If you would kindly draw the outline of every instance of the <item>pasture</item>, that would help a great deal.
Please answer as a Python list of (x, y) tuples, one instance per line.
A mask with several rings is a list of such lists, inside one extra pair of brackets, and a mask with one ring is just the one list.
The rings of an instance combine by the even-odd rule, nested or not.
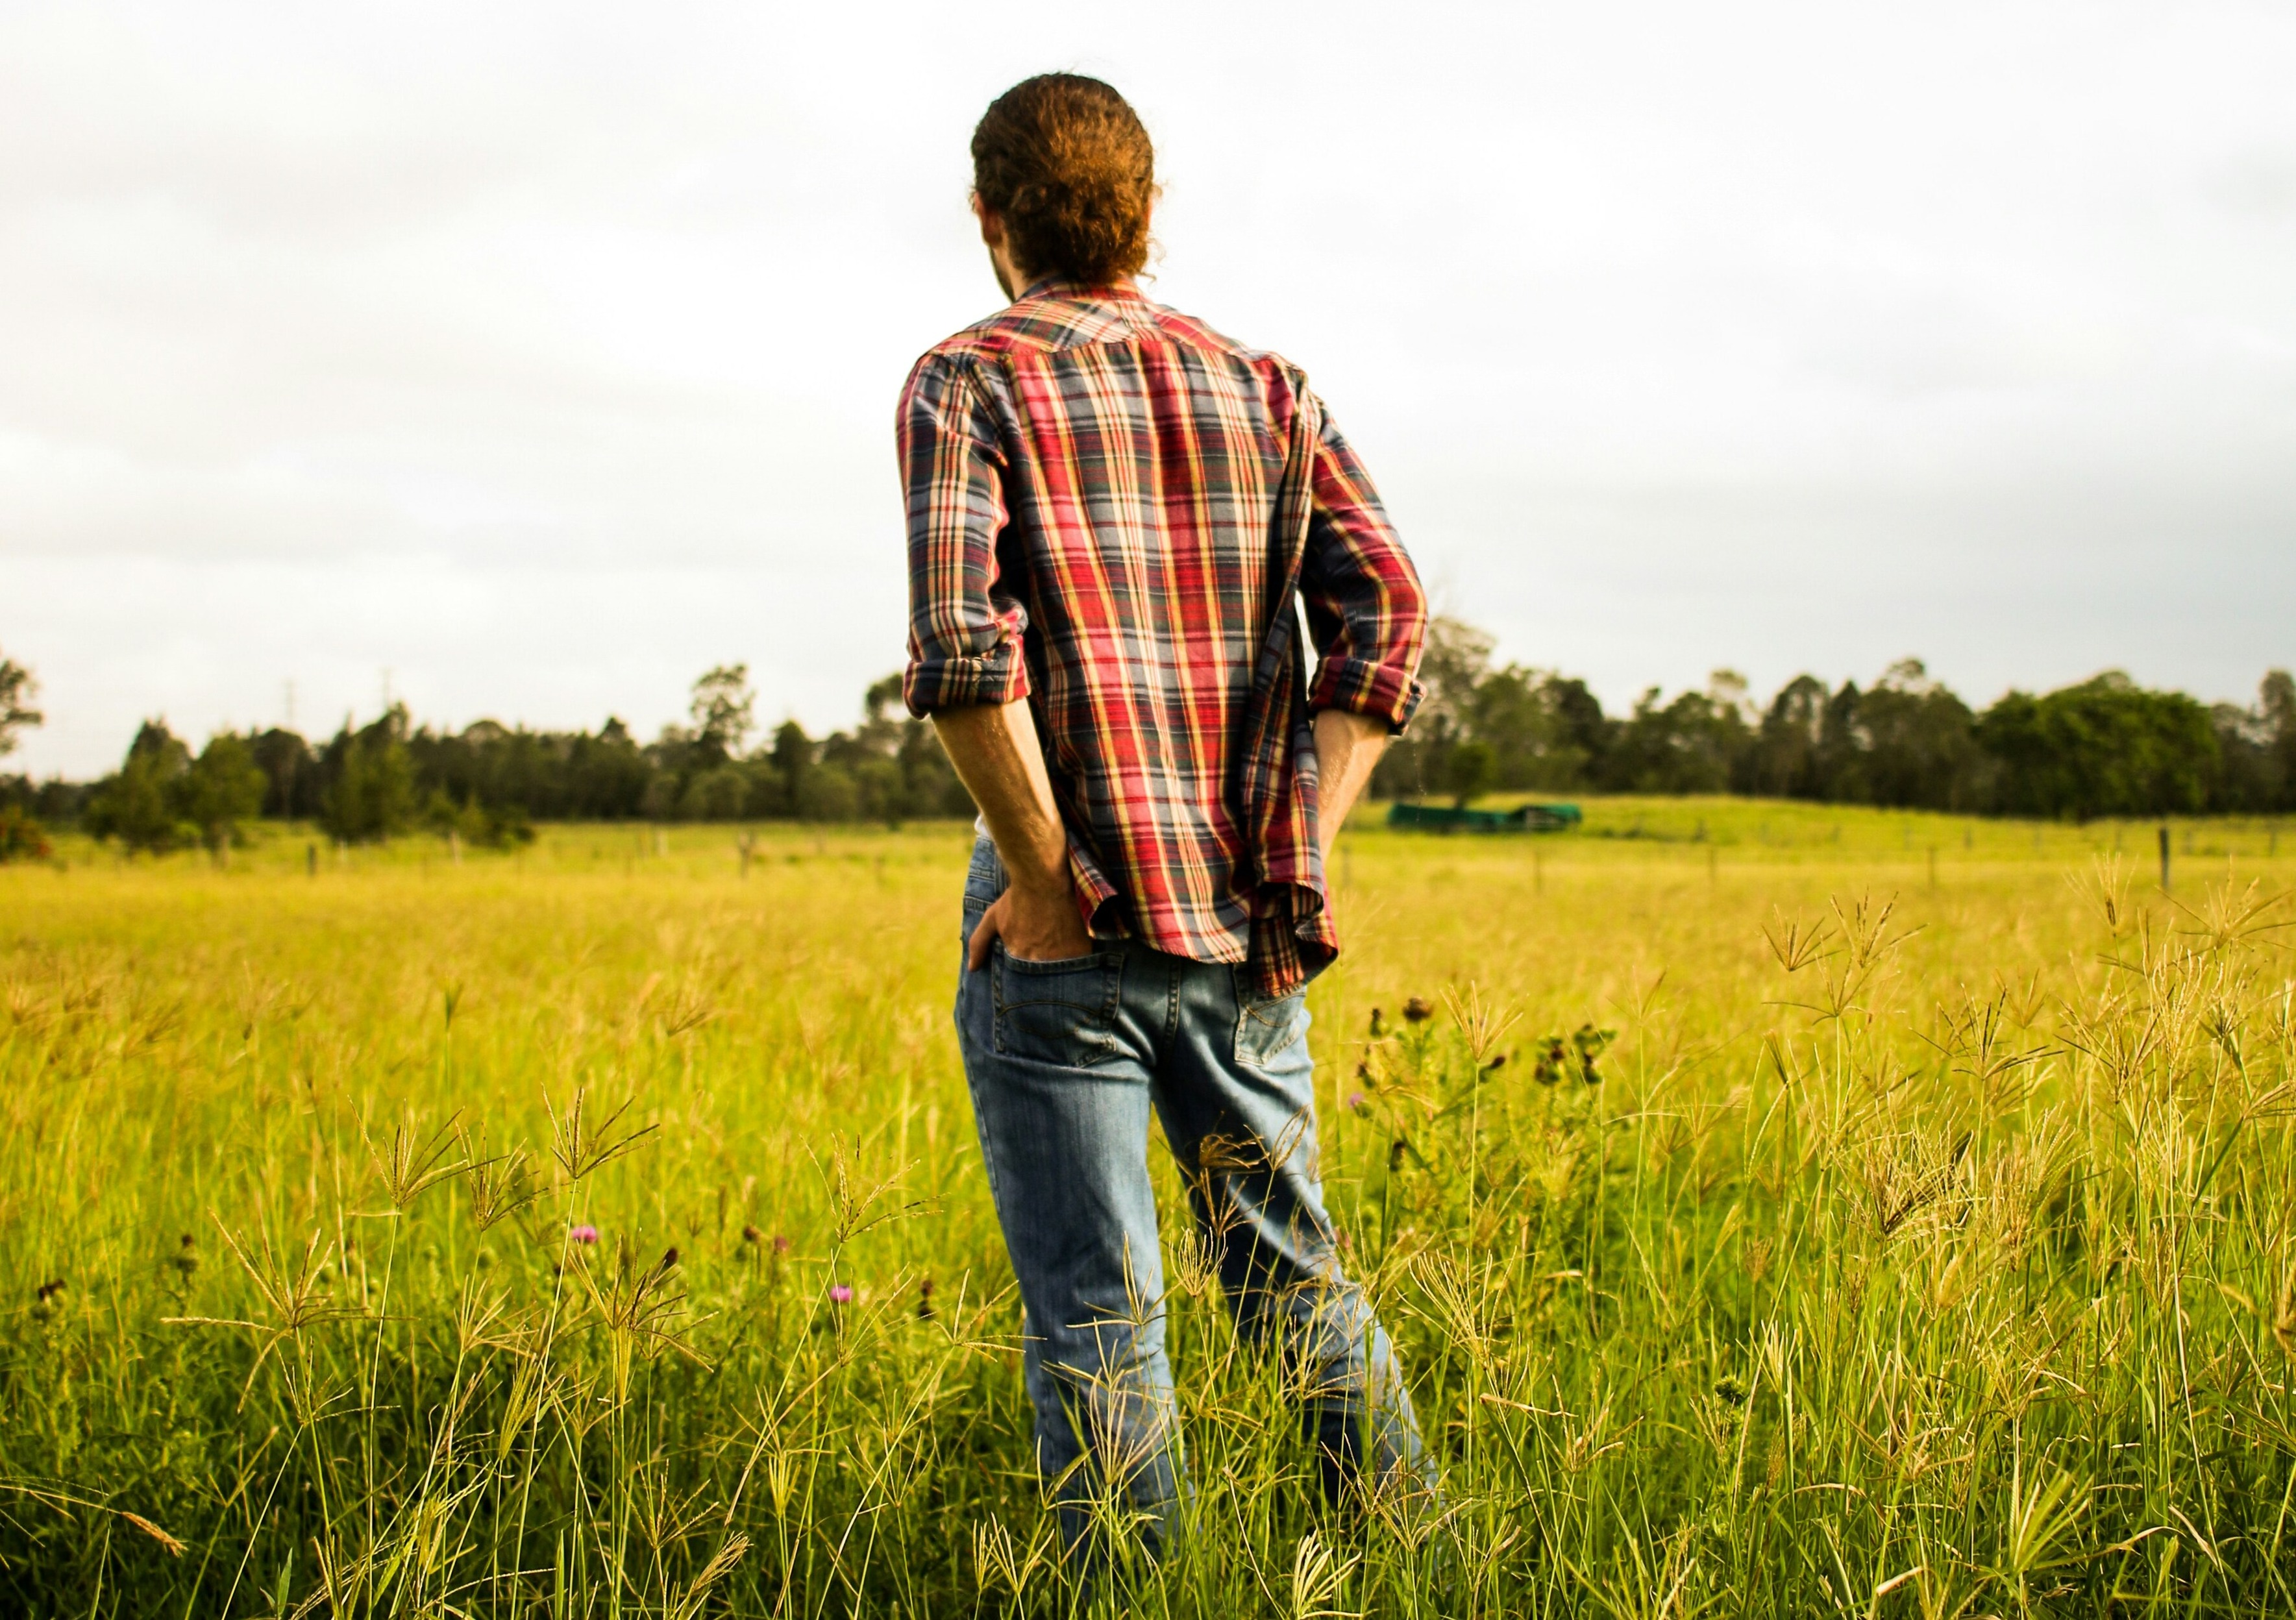
[[(2263, 822), (2179, 825), (2173, 897), (2161, 895), (2152, 827), (2052, 827), (1756, 802), (1601, 800), (1574, 835), (1488, 840), (1350, 831), (1334, 875), (1347, 956), (1313, 988), (1326, 1193), (1401, 1350), (1444, 1479), (1440, 1503), (1321, 1510), (1278, 1362), (1233, 1333), (1161, 1154), (1172, 1338), (1193, 1485), (1190, 1527), (1163, 1567), (1134, 1575), (1139, 1612), (1191, 1616), (2245, 1614), (2296, 1609), (2296, 972), (2295, 848)], [(339, 853), (277, 830), (219, 871), (199, 855), (126, 863), (81, 842), (56, 867), (0, 867), (0, 1610), (67, 1615), (933, 1616), (1065, 1613), (1029, 1458), (1013, 1302), (948, 1022), (967, 827), (885, 830), (698, 828), (560, 827), (508, 855), (416, 841)]]

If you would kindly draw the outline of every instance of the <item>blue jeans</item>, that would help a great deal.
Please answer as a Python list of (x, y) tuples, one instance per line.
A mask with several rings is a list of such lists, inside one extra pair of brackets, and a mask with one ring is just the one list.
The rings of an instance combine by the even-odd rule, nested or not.
[[(1424, 1475), (1415, 1420), (1394, 1353), (1360, 1289), (1343, 1275), (1320, 1190), (1305, 994), (1254, 1000), (1239, 969), (1172, 956), (1132, 942), (1110, 942), (1090, 955), (1050, 963), (1021, 961), (996, 947), (982, 970), (962, 970), (955, 1015), (989, 1183), (1024, 1305), (1024, 1361), (1039, 1464), (1072, 1550), (1086, 1536), (1098, 1502), (1137, 1522), (1152, 1551), (1161, 1541), (1185, 1484), (1163, 1333), (1165, 1286), (1146, 1149), (1152, 1103), (1188, 1186), (1201, 1245), (1247, 1336), (1275, 1345), (1293, 1372), (1326, 1493), (1336, 1498), (1367, 1465), (1374, 1480)], [(977, 842), (964, 900), (965, 938), (1008, 880), (992, 842)]]

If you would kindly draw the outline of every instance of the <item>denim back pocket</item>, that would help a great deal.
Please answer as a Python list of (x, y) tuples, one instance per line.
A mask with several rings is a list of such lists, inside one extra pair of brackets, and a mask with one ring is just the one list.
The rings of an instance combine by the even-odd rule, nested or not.
[(1006, 886), (1007, 878), (991, 839), (980, 836), (976, 841), (968, 869), (962, 909), (962, 937), (967, 945), (985, 911), (1000, 896)]
[(1303, 988), (1278, 997), (1254, 998), (1240, 989), (1237, 997), (1239, 1010), (1234, 1039), (1234, 1060), (1241, 1065), (1263, 1071), (1275, 1068), (1289, 1050), (1304, 1039), (1309, 1019)]
[(1120, 1002), (1123, 957), (1121, 952), (1104, 952), (1050, 962), (1029, 961), (1009, 955), (999, 941), (991, 953), (995, 1046), (999, 1054), (1067, 1068), (1088, 1068), (1114, 1054), (1115, 1025)]

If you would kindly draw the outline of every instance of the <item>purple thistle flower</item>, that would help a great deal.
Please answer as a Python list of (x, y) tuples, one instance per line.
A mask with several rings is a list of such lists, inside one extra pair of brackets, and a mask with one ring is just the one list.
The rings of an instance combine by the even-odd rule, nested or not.
[(854, 1289), (849, 1286), (841, 1284), (832, 1285), (829, 1291), (829, 1297), (832, 1303), (841, 1305), (849, 1303), (854, 1298)]
[(1350, 1111), (1360, 1113), (1364, 1111), (1366, 1100), (1365, 1093), (1360, 1091), (1349, 1092), (1346, 1105)]
[(594, 1245), (599, 1240), (599, 1231), (594, 1225), (585, 1223), (572, 1227), (568, 1235), (574, 1243), (584, 1245)]

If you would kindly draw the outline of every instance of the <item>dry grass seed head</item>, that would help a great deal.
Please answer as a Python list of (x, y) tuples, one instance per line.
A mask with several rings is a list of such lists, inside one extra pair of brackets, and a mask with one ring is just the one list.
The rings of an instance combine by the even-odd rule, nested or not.
[(459, 1129), (459, 1109), (442, 1125), (425, 1138), (410, 1114), (395, 1125), (387, 1144), (378, 1149), (362, 1120), (361, 1133), (377, 1176), (393, 1208), (404, 1212), (428, 1189), (467, 1168), (463, 1161), (447, 1162), (450, 1149), (463, 1139)]
[(578, 1182), (600, 1167), (629, 1152), (660, 1127), (653, 1123), (618, 1131), (620, 1121), (634, 1105), (635, 1098), (626, 1099), (599, 1120), (590, 1111), (586, 1087), (577, 1087), (562, 1116), (544, 1098), (553, 1125), (553, 1152), (569, 1183)]

